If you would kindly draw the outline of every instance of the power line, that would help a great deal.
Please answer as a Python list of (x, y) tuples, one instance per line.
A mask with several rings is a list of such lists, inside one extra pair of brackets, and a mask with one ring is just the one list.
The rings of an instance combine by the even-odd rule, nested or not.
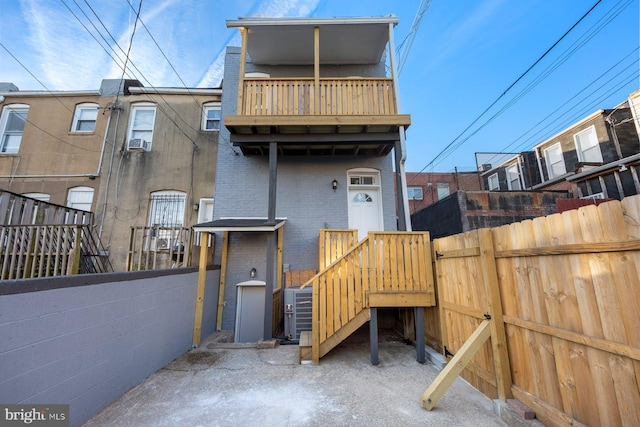
[(602, 0), (597, 0), (595, 4), (579, 19), (549, 48), (522, 74), (511, 84), (479, 115), (457, 136), (446, 146), (423, 168), (418, 173), (422, 172), (431, 165), (451, 147), (495, 105), (523, 78), (544, 58), (581, 22), (590, 14), (601, 1)]

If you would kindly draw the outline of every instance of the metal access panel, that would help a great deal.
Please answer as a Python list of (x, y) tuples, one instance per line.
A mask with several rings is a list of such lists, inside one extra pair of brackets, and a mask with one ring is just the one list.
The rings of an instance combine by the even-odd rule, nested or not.
[(284, 320), (285, 336), (292, 340), (299, 340), (301, 331), (311, 331), (312, 327), (312, 287), (301, 289), (297, 287), (285, 289), (284, 298)]

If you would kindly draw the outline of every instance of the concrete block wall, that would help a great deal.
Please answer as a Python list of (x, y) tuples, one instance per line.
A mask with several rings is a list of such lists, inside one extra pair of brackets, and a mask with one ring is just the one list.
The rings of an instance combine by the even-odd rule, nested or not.
[[(192, 342), (198, 272), (191, 268), (178, 270), (164, 270), (164, 274), (145, 272), (74, 276), (17, 281), (0, 284), (0, 403), (70, 404), (70, 424), (77, 427), (151, 374), (190, 349)], [(203, 335), (211, 333), (215, 328), (217, 289), (220, 270), (210, 270), (207, 275), (203, 324)]]

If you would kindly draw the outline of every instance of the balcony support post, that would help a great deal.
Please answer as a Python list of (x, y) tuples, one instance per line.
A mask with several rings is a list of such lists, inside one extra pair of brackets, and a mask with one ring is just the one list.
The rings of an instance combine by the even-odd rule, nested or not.
[(317, 25), (314, 29), (314, 114), (320, 114), (320, 61), (320, 46), (319, 42), (320, 36), (320, 29)]
[(244, 112), (244, 80), (246, 71), (246, 65), (248, 37), (248, 31), (242, 26), (239, 30), (242, 39), (241, 46), (240, 62), (239, 66), (238, 87), (238, 98), (237, 109), (238, 113)]
[[(264, 322), (263, 339), (268, 340), (272, 339), (273, 307), (273, 292), (276, 281), (276, 273), (277, 269), (276, 265), (278, 248), (277, 239), (277, 230), (269, 233), (267, 240), (267, 247), (265, 299)], [(276, 195), (277, 173), (277, 142), (269, 142), (269, 190), (267, 223), (270, 225), (276, 225)]]

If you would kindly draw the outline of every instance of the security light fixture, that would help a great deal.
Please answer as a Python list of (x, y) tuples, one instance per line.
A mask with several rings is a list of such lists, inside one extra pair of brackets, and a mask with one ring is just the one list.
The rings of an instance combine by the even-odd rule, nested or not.
[(332, 187), (334, 192), (335, 192), (338, 186), (338, 182), (335, 178), (332, 182)]
[(257, 273), (257, 272), (256, 268), (252, 268), (250, 272), (250, 278), (255, 278)]

